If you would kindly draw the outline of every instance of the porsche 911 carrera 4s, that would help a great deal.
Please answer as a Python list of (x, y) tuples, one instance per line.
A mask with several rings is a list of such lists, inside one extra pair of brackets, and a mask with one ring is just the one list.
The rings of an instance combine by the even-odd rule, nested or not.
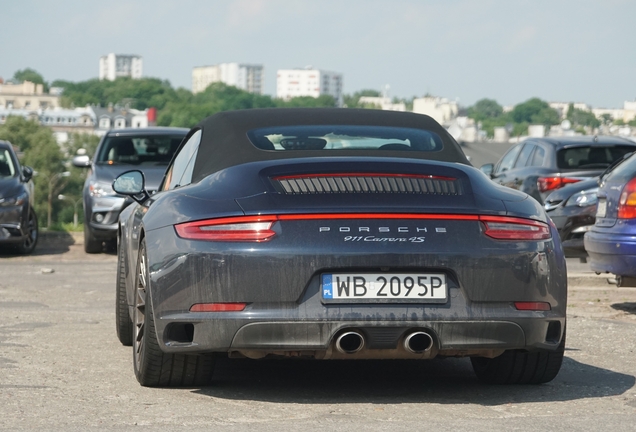
[(565, 260), (557, 231), (538, 202), (521, 192), (498, 185), (470, 164), (454, 139), (430, 117), (411, 113), (345, 109), (261, 109), (218, 113), (202, 121), (187, 134), (170, 164), (158, 192), (148, 194), (141, 171), (125, 172), (114, 181), (113, 189), (136, 200), (122, 212), (119, 219), (116, 324), (120, 342), (132, 346), (135, 377), (145, 386), (199, 386), (211, 383), (215, 358), (304, 357), (314, 359), (431, 359), (438, 356), (469, 356), (478, 379), (488, 383), (514, 384), (543, 383), (553, 379), (561, 367), (565, 342), (567, 282)]

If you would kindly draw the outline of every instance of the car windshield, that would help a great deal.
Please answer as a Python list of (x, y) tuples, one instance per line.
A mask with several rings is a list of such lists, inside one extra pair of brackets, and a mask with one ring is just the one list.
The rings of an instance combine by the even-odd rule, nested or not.
[(8, 150), (4, 149), (0, 149), (0, 178), (7, 177), (11, 177), (15, 176), (16, 171), (10, 154)]
[(99, 154), (97, 155), (96, 162), (106, 164), (155, 165), (168, 164), (182, 140), (183, 136), (166, 135), (150, 135), (146, 136), (140, 135), (138, 136), (118, 136), (108, 137), (100, 148)]
[(256, 129), (248, 132), (249, 139), (256, 147), (262, 150), (286, 151), (293, 150), (371, 150), (404, 151), (435, 152), (443, 149), (442, 139), (434, 132), (419, 129), (381, 126), (303, 125), (301, 126), (285, 126)]
[(608, 167), (616, 160), (621, 158), (626, 154), (634, 151), (634, 146), (625, 146), (618, 145), (614, 146), (580, 146), (561, 149), (557, 153), (557, 167), (563, 169), (603, 169)]

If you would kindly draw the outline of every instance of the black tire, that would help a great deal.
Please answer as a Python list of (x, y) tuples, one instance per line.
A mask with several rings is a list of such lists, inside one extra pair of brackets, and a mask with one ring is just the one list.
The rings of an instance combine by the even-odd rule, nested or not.
[(135, 305), (133, 313), (133, 359), (134, 371), (137, 379), (142, 386), (152, 387), (187, 386), (187, 387), (208, 385), (211, 381), (215, 360), (212, 356), (200, 355), (167, 354), (161, 351), (157, 338), (152, 307), (149, 294), (145, 239), (142, 241), (139, 250), (135, 280)]
[(472, 357), (471, 360), (474, 372), (480, 381), (490, 384), (543, 384), (551, 381), (557, 376), (562, 364), (565, 346), (565, 331), (562, 340), (556, 351), (543, 350), (535, 351), (510, 350), (495, 358)]
[(16, 249), (19, 254), (28, 254), (32, 253), (36, 246), (39, 236), (38, 224), (37, 217), (33, 209), (29, 207), (29, 212), (27, 222), (27, 235), (24, 240), (20, 245), (16, 246)]
[(130, 317), (127, 299), (125, 267), (125, 263), (122, 249), (118, 246), (118, 261), (116, 287), (116, 330), (119, 341), (125, 346), (132, 346), (133, 342), (133, 325)]
[(90, 230), (87, 225), (89, 223), (85, 222), (84, 227), (84, 249), (86, 253), (94, 254), (102, 252), (102, 241), (97, 239), (91, 234)]

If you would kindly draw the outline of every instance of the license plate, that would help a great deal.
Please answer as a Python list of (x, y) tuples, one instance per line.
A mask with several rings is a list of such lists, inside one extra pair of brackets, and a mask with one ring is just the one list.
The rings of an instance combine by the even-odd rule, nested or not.
[(335, 274), (322, 274), (321, 289), (323, 300), (327, 302), (358, 302), (381, 303), (387, 302), (396, 303), (406, 302), (411, 303), (446, 303), (448, 295), (446, 275), (442, 273), (408, 274), (366, 274), (339, 273)]
[(607, 201), (603, 199), (598, 200), (596, 217), (598, 218), (602, 218), (606, 216), (607, 205)]

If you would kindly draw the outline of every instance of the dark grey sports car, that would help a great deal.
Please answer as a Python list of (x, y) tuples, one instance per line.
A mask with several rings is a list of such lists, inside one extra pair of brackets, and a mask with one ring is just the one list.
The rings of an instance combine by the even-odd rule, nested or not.
[(122, 211), (119, 224), (117, 295), (117, 334), (123, 345), (133, 345), (135, 375), (144, 386), (205, 385), (211, 381), (215, 356), (259, 358), (270, 356), (327, 359), (429, 359), (439, 356), (470, 356), (478, 379), (492, 383), (542, 383), (552, 380), (559, 371), (564, 353), (566, 310), (566, 266), (558, 234), (539, 203), (525, 194), (496, 184), (469, 163), (454, 139), (430, 117), (415, 114), (369, 110), (325, 109), (268, 109), (219, 113), (203, 121), (188, 133), (170, 164), (159, 191), (151, 196), (145, 191), (143, 173), (134, 170), (119, 176), (113, 184), (115, 191), (131, 196), (138, 202)]

